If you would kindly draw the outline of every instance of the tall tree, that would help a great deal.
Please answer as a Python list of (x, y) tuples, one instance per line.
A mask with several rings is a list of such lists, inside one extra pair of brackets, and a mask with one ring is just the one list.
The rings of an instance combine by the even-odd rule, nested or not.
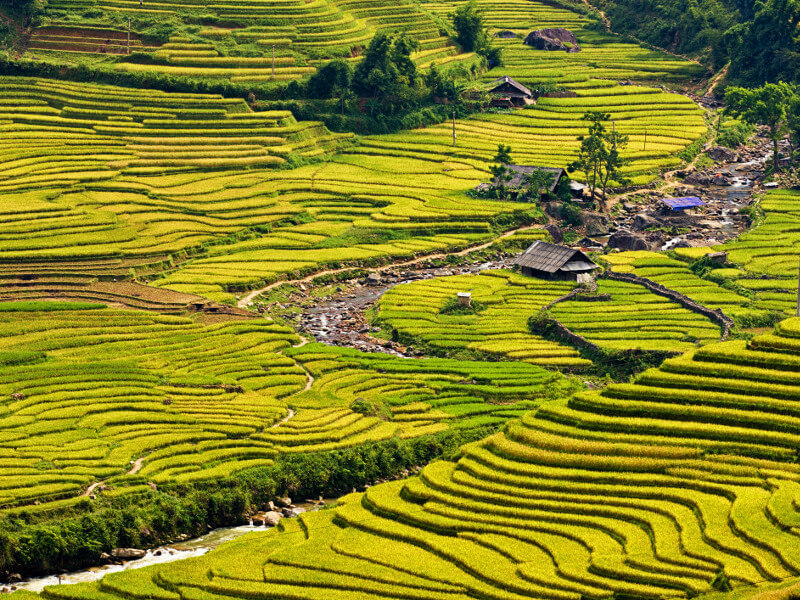
[(609, 182), (613, 180), (621, 182), (620, 170), (627, 162), (622, 156), (620, 151), (625, 147), (628, 141), (628, 137), (608, 130), (605, 124), (610, 120), (610, 114), (594, 111), (590, 111), (583, 115), (582, 119), (590, 123), (588, 134), (577, 138), (581, 143), (577, 159), (568, 165), (568, 171), (572, 172), (576, 171), (584, 173), (590, 189), (590, 197), (594, 200), (598, 186), (602, 189), (602, 194), (599, 202), (601, 210), (606, 211), (606, 193)]
[(487, 45), (488, 35), (482, 17), (475, 0), (471, 0), (456, 9), (452, 16), (453, 20), (453, 24), (456, 34), (456, 40), (463, 49), (468, 52), (475, 52), (480, 50)]
[(501, 143), (498, 146), (497, 152), (494, 159), (497, 164), (490, 166), (490, 170), (494, 178), (494, 188), (499, 198), (503, 199), (506, 195), (506, 186), (511, 180), (513, 176), (508, 166), (512, 162), (511, 153), (511, 147)]
[(769, 130), (768, 137), (773, 141), (773, 167), (775, 172), (779, 172), (779, 141), (788, 133), (788, 125), (789, 109), (796, 95), (795, 90), (788, 84), (782, 82), (777, 84), (769, 83), (759, 88), (750, 89), (739, 87), (728, 87), (725, 96), (726, 107), (725, 112), (738, 117), (747, 123), (766, 126)]

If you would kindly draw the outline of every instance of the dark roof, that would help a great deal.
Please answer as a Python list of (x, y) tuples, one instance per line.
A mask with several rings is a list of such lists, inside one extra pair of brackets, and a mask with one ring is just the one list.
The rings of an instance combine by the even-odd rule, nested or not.
[(662, 199), (661, 201), (673, 210), (680, 210), (702, 206), (706, 205), (699, 197), (693, 196), (692, 197), (670, 198)]
[[(521, 188), (526, 187), (525, 176), (539, 170), (549, 172), (554, 175), (554, 183), (549, 187), (549, 191), (553, 191), (566, 172), (563, 168), (544, 167), (536, 166), (510, 165), (505, 166), (512, 172), (512, 179), (504, 185), (509, 188)], [(499, 182), (494, 181), (496, 186)]]
[(558, 271), (584, 271), (599, 268), (584, 253), (578, 250), (541, 241), (536, 241), (513, 261), (516, 265), (550, 273)]
[(491, 91), (503, 85), (508, 84), (517, 90), (524, 95), (532, 97), (533, 93), (530, 89), (508, 76), (503, 76), (488, 84), (492, 87)]

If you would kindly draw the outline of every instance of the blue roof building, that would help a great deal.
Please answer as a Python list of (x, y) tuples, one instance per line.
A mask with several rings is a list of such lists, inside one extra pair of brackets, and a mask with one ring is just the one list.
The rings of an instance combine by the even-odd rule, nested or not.
[(706, 204), (699, 197), (693, 196), (691, 197), (669, 198), (662, 199), (661, 202), (674, 211), (678, 211), (704, 206)]

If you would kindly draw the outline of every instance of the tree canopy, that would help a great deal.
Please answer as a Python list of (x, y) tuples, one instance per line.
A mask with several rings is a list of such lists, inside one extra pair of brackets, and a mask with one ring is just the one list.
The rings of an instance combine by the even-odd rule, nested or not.
[(788, 132), (790, 113), (791, 108), (797, 104), (797, 96), (796, 89), (788, 84), (782, 82), (777, 84), (768, 83), (761, 87), (750, 89), (739, 87), (729, 87), (726, 91), (725, 99), (726, 103), (726, 113), (741, 118), (744, 122), (756, 125), (765, 125), (768, 129), (770, 138), (773, 142), (773, 167), (775, 171), (779, 171), (779, 142)]

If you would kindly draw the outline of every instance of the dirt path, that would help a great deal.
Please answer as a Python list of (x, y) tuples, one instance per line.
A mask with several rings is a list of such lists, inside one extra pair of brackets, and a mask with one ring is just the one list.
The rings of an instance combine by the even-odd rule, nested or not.
[[(428, 260), (432, 260), (454, 256), (462, 256), (488, 248), (499, 240), (509, 237), (520, 231), (541, 228), (540, 224), (521, 227), (505, 232), (496, 239), (452, 253), (445, 252), (426, 255), (409, 260), (384, 265), (373, 269), (378, 272), (415, 265)], [(254, 299), (265, 292), (284, 284), (306, 284), (318, 277), (340, 273), (351, 270), (355, 267), (345, 267), (347, 268), (332, 269), (320, 271), (300, 279), (277, 281), (262, 288), (250, 292), (237, 302), (237, 307), (245, 308), (251, 305)]]
[(133, 475), (139, 472), (142, 468), (144, 464), (145, 457), (140, 457), (134, 461), (132, 468), (126, 473), (129, 475)]
[(81, 497), (87, 497), (95, 491), (99, 486), (104, 484), (105, 482), (104, 480), (93, 483), (81, 494)]
[[(132, 467), (125, 473), (128, 475), (134, 475), (138, 473), (144, 466), (144, 462), (147, 457), (141, 457), (133, 461)], [(98, 487), (105, 484), (105, 480), (101, 480), (94, 483), (89, 486), (80, 496), (88, 496), (94, 492)]]
[(708, 98), (712, 96), (713, 89), (721, 78), (722, 78), (727, 74), (729, 65), (725, 65), (709, 82), (708, 86), (703, 96), (704, 98)]
[(271, 428), (275, 428), (281, 425), (286, 422), (294, 416), (295, 416), (295, 411), (289, 407), (287, 416), (284, 417), (269, 427)]

